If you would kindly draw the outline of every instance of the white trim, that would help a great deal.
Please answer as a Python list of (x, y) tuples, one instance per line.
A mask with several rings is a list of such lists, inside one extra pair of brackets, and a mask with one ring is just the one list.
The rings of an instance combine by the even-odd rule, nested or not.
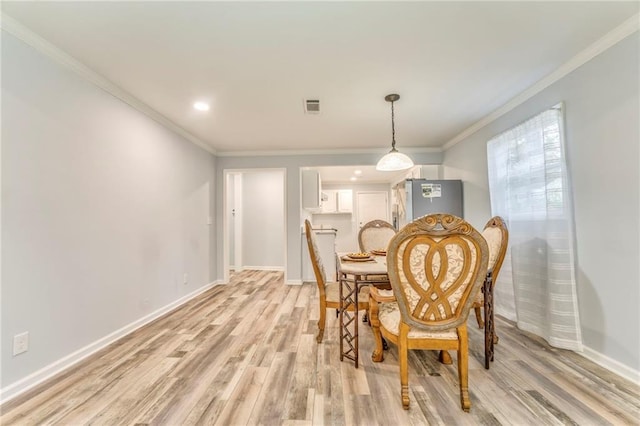
[(243, 271), (249, 270), (266, 271), (273, 271), (284, 272), (286, 269), (282, 266), (249, 266), (245, 265), (244, 267), (243, 265)]
[(44, 39), (18, 22), (5, 13), (0, 13), (0, 28), (6, 31), (56, 62), (74, 72), (86, 80), (129, 105), (179, 135), (212, 154), (216, 155), (216, 150), (206, 143), (173, 122), (139, 99), (83, 64), (59, 48)]
[(624, 378), (640, 386), (640, 371), (634, 369), (588, 347), (583, 346), (583, 352), (578, 354)]
[(441, 149), (446, 150), (460, 142), (495, 120), (512, 110), (573, 71), (622, 40), (640, 29), (640, 14), (636, 14), (608, 33), (603, 37), (576, 55), (553, 72), (542, 79), (512, 99), (504, 105), (483, 118), (466, 129), (443, 145)]
[(286, 280), (285, 283), (285, 285), (301, 285), (303, 284), (302, 280)]
[(217, 280), (202, 287), (135, 321), (60, 359), (21, 379), (1, 389), (0, 390), (0, 405), (18, 396), (60, 373), (72, 367), (78, 363), (114, 342), (142, 327), (157, 319), (163, 315), (175, 309), (218, 284), (221, 280)]
[[(298, 150), (276, 150), (254, 151), (217, 151), (216, 155), (220, 157), (236, 157), (259, 156), (291, 156), (314, 155), (335, 155), (358, 154), (374, 154), (379, 155), (387, 153), (390, 149), (386, 148), (366, 148), (360, 149), (354, 148), (352, 149), (320, 149)], [(402, 147), (402, 152), (409, 154), (432, 153), (440, 153), (444, 150), (439, 147)]]

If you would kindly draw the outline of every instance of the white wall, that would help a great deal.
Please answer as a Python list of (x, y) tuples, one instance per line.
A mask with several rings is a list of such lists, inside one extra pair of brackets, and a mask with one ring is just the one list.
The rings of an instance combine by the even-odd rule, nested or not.
[(583, 339), (588, 356), (599, 358), (610, 366), (620, 363), (622, 369), (640, 371), (640, 272), (638, 267), (640, 226), (639, 195), (640, 180), (639, 171), (640, 150), (639, 107), (639, 36), (636, 32), (557, 82), (523, 104), (445, 152), (445, 179), (464, 179), (465, 213), (474, 226), (482, 226), (491, 215), (488, 189), (486, 155), (486, 140), (563, 100), (566, 107), (566, 134), (569, 170), (573, 180), (573, 192), (576, 223), (578, 296)]
[[(279, 168), (286, 169), (286, 184), (287, 214), (286, 233), (287, 245), (285, 278), (287, 283), (292, 284), (301, 283), (302, 253), (301, 225), (307, 215), (301, 211), (301, 192), (300, 167), (336, 166), (359, 165), (375, 165), (383, 153), (379, 155), (373, 154), (300, 155), (274, 156), (216, 156), (216, 229), (218, 234), (222, 235), (223, 220), (222, 191), (224, 170)], [(440, 164), (442, 160), (442, 152), (410, 154), (416, 164)], [(217, 241), (217, 279), (222, 279), (224, 270), (223, 247), (223, 241), (221, 237)]]
[(272, 269), (284, 270), (285, 262), (284, 250), (285, 246), (284, 193), (284, 171), (257, 171), (255, 172), (242, 172), (242, 253), (243, 268)]
[[(207, 224), (213, 205), (212, 192), (215, 188), (214, 157), (110, 95), (49, 60), (4, 31), (2, 37), (2, 302), (1, 335), (2, 389), (14, 389), (30, 375), (172, 303), (208, 284), (214, 274), (214, 227)], [(13, 358), (11, 341), (14, 335), (26, 331), (30, 334), (29, 351)], [(188, 284), (183, 284), (183, 273), (188, 273)]]

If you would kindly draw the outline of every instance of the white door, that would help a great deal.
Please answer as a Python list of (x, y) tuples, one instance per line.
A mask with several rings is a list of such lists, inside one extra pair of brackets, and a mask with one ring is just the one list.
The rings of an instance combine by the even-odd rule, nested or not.
[(386, 191), (370, 191), (366, 192), (357, 192), (356, 201), (356, 214), (357, 228), (359, 232), (361, 227), (369, 221), (378, 219), (389, 222), (389, 193)]

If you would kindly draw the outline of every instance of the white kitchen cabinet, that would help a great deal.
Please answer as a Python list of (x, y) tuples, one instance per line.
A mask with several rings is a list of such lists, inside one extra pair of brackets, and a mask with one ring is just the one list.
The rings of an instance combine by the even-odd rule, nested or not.
[(352, 190), (339, 190), (337, 197), (338, 212), (343, 213), (352, 213), (353, 209), (353, 194)]
[(352, 213), (353, 209), (353, 194), (352, 190), (322, 190), (322, 200), (321, 213), (331, 214), (340, 213)]
[(337, 190), (323, 190), (321, 199), (322, 201), (321, 209), (321, 213), (334, 213), (338, 211), (337, 198)]
[(312, 170), (302, 170), (302, 207), (307, 210), (318, 211), (321, 209), (321, 180), (319, 172)]

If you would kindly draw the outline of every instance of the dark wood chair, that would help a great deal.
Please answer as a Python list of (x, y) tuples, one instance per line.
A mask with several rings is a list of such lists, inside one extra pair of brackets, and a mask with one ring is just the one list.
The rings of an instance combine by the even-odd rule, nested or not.
[(479, 293), (473, 305), (476, 318), (479, 328), (484, 328), (485, 333), (485, 368), (489, 370), (490, 364), (494, 359), (494, 344), (497, 344), (499, 339), (495, 332), (494, 311), (493, 295), (495, 283), (499, 273), (506, 254), (509, 234), (506, 224), (501, 217), (495, 216), (488, 221), (483, 229), (482, 234), (486, 241), (489, 249), (488, 271), (481, 291)]

